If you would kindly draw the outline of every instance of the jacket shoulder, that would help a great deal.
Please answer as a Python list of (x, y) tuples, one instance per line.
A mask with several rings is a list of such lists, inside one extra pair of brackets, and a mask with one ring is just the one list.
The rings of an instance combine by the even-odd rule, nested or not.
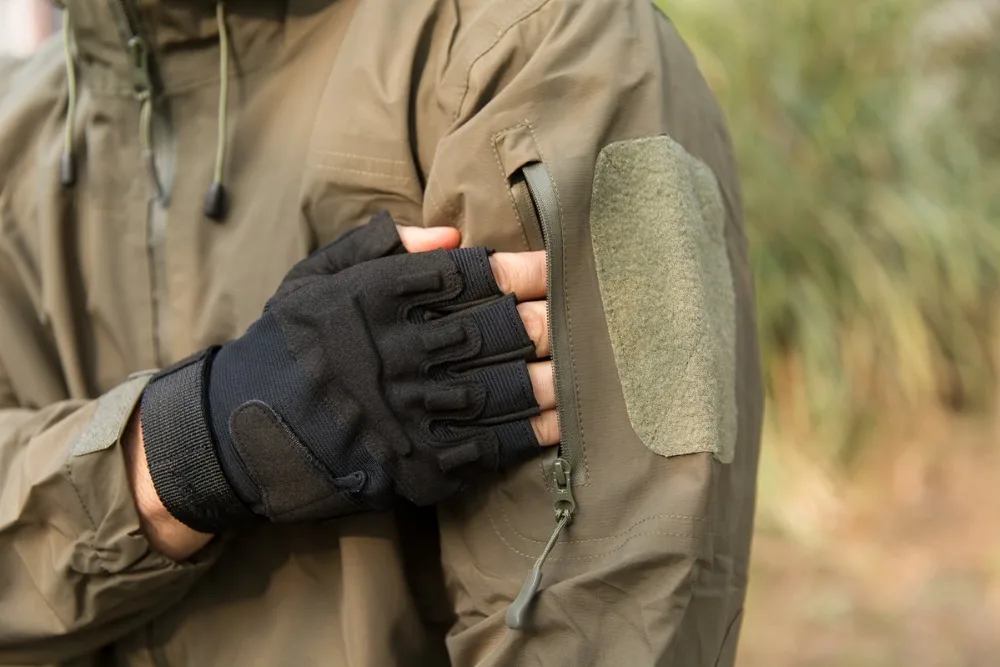
[[(441, 88), (452, 93), (457, 91), (458, 108), (454, 109), (456, 120), (464, 110), (470, 93), (478, 88), (495, 93), (522, 74), (533, 60), (550, 60), (554, 71), (556, 62), (567, 63), (571, 61), (582, 65), (573, 69), (578, 76), (591, 72), (596, 75), (610, 73), (615, 56), (632, 73), (646, 72), (652, 75), (668, 70), (680, 69), (695, 70), (693, 58), (668, 17), (652, 0), (460, 0), (460, 21), (450, 48), (449, 65), (441, 81)], [(596, 52), (608, 53), (608, 58), (593, 57)]]

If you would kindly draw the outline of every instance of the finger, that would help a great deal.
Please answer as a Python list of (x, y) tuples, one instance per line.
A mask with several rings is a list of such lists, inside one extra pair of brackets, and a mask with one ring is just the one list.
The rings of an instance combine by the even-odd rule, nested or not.
[(461, 236), (459, 230), (449, 227), (433, 227), (425, 228), (397, 225), (397, 231), (404, 246), (408, 252), (413, 253), (425, 252), (437, 249), (453, 249), (459, 247)]
[(560, 438), (557, 411), (553, 409), (544, 411), (538, 416), (532, 417), (530, 421), (536, 437), (540, 445), (545, 446), (551, 446), (560, 443)]
[(546, 410), (554, 408), (556, 404), (554, 377), (552, 362), (551, 361), (528, 363), (528, 370), (535, 398), (541, 410)]
[(394, 222), (387, 212), (383, 211), (373, 216), (369, 222), (352, 229), (343, 234), (336, 240), (315, 251), (292, 267), (282, 282), (289, 284), (300, 278), (323, 275), (333, 275), (343, 270), (366, 261), (397, 254), (402, 251), (401, 240)]
[(504, 253), (495, 253), (489, 258), (497, 284), (503, 293), (514, 293), (520, 302), (535, 299), (544, 299), (546, 295), (546, 260), (544, 251), (534, 251), (532, 252)]
[(527, 333), (534, 344), (537, 358), (544, 358), (550, 356), (550, 348), (547, 317), (547, 307), (545, 301), (527, 301), (517, 305), (517, 309)]

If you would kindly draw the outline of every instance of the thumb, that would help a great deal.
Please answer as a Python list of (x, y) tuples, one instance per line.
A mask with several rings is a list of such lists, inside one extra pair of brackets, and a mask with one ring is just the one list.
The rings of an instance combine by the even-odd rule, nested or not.
[(331, 275), (357, 264), (404, 251), (395, 223), (387, 212), (381, 212), (372, 217), (368, 223), (349, 231), (333, 242), (314, 252), (294, 266), (285, 277), (284, 284), (303, 277), (322, 275)]
[(461, 239), (461, 233), (457, 229), (449, 227), (438, 227), (422, 228), (397, 225), (397, 230), (403, 245), (408, 252), (413, 253), (425, 252), (437, 249), (454, 249), (458, 247)]
[(397, 225), (386, 211), (372, 217), (369, 222), (346, 233), (337, 240), (313, 253), (295, 265), (285, 277), (283, 284), (311, 276), (330, 275), (360, 263), (404, 252), (423, 252), (438, 249), (452, 249), (459, 245), (461, 235), (457, 229), (446, 227), (420, 228)]

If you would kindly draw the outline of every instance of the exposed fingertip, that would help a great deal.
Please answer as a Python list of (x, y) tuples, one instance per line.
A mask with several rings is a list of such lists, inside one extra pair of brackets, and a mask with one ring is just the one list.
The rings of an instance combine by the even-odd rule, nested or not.
[(559, 444), (560, 438), (558, 418), (556, 410), (546, 410), (539, 415), (531, 418), (530, 422), (535, 434), (536, 438), (541, 446), (546, 447)]
[(410, 253), (423, 252), (439, 249), (452, 249), (458, 247), (461, 239), (461, 232), (454, 228), (442, 226), (425, 228), (397, 225), (397, 230), (404, 246)]
[(491, 255), (490, 260), (496, 282), (501, 291), (505, 293), (513, 293), (519, 301), (545, 298), (547, 289), (546, 278), (547, 269), (545, 251), (527, 251), (523, 252), (506, 253), (500, 252)]
[(547, 305), (545, 301), (528, 301), (517, 304), (517, 310), (526, 332), (534, 344), (536, 357), (540, 359), (548, 357), (550, 352)]

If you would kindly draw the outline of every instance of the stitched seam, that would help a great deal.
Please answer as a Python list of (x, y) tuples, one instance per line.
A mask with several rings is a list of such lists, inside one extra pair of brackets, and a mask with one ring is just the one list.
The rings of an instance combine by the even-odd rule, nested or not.
[[(580, 561), (600, 559), (620, 550), (629, 542), (640, 537), (649, 536), (661, 536), (697, 539), (714, 536), (710, 533), (697, 534), (651, 531), (637, 533), (630, 535), (617, 546), (607, 551), (597, 554), (585, 556), (549, 556), (547, 561)], [(537, 560), (537, 555), (528, 554), (521, 551), (509, 543), (506, 538), (498, 531), (491, 512), (489, 518), (497, 535), (509, 549), (521, 556), (533, 560)]]
[(471, 75), (475, 65), (493, 49), (511, 29), (530, 16), (541, 10), (548, 2), (548, 0), (543, 0), (537, 6), (528, 10), (516, 18), (507, 26), (497, 31), (494, 40), (470, 62), (465, 78), (465, 82), (457, 104), (452, 117), (452, 124), (456, 123), (459, 117), (471, 84)]
[[(74, 490), (76, 496), (87, 517), (93, 532), (96, 535), (97, 528), (96, 523), (90, 510), (85, 502), (73, 476), (72, 467), (68, 461), (64, 466), (67, 477)], [(93, 549), (93, 538), (88, 542), (88, 546)]]
[(100, 563), (101, 570), (106, 573), (111, 574), (105, 565), (101, 550), (97, 549), (94, 544), (97, 534), (97, 526), (92, 514), (84, 499), (74, 478), (71, 464), (68, 460), (64, 465), (67, 478), (74, 490), (76, 497), (89, 521), (91, 528), (91, 533), (89, 538), (86, 542), (86, 546), (91, 552), (97, 556)]
[(524, 126), (524, 123), (520, 123), (496, 134), (491, 141), (491, 145), (496, 162), (510, 202), (514, 217), (518, 221), (521, 241), (524, 249), (528, 250), (530, 249), (524, 228), (524, 223), (517, 209), (513, 194), (512, 188), (504, 169), (497, 145), (499, 140), (509, 132), (516, 128)]
[(313, 149), (313, 153), (321, 155), (328, 155), (338, 157), (354, 158), (364, 160), (389, 164), (393, 164), (407, 166), (411, 164), (404, 160), (398, 160), (368, 156), (351, 153), (328, 150), (320, 149)]
[[(590, 485), (589, 462), (587, 456), (586, 436), (584, 430), (579, 397), (580, 393), (571, 320), (568, 306), (570, 294), (569, 282), (566, 278), (565, 243), (562, 243), (562, 279), (565, 296), (563, 311), (567, 326), (567, 336), (570, 347), (570, 361), (573, 371), (574, 399), (577, 416), (577, 426), (580, 432), (581, 450), (583, 458), (584, 469), (587, 475), (587, 482), (579, 486), (585, 487)], [(561, 236), (565, 238), (564, 210), (556, 181), (551, 173), (532, 125), (528, 122), (528, 129), (532, 136), (553, 187), (559, 212), (559, 220)]]
[(508, 134), (516, 129), (530, 127), (530, 122), (526, 119), (514, 125), (499, 131), (494, 136), (494, 140), (498, 140), (504, 137)]
[(408, 182), (413, 181), (412, 177), (395, 175), (382, 172), (377, 172), (365, 170), (360, 170), (332, 165), (322, 164), (315, 165), (320, 169), (350, 173), (368, 176), (382, 177), (383, 178)]
[[(244, 459), (240, 451), (238, 440), (233, 432), (233, 420), (241, 410), (249, 404), (245, 403), (237, 408), (230, 416), (227, 425), (233, 442), (236, 446), (233, 449), (240, 466), (260, 492), (261, 496), (261, 502), (266, 512), (270, 512), (272, 506), (270, 499), (270, 495), (266, 486), (260, 480), (256, 472)], [(265, 414), (265, 418), (280, 429), (282, 425), (274, 421), (269, 414)]]
[[(561, 543), (566, 544), (582, 544), (613, 540), (623, 537), (629, 533), (638, 526), (647, 522), (662, 519), (670, 519), (689, 520), (699, 522), (705, 522), (709, 520), (704, 517), (699, 517), (665, 514), (658, 514), (649, 516), (638, 521), (621, 531), (605, 537), (590, 538), (577, 540), (562, 540)], [(539, 544), (545, 544), (548, 540), (540, 540), (528, 537), (517, 530), (517, 529), (511, 522), (508, 513), (501, 507), (500, 512), (506, 524), (512, 533), (523, 540)]]

